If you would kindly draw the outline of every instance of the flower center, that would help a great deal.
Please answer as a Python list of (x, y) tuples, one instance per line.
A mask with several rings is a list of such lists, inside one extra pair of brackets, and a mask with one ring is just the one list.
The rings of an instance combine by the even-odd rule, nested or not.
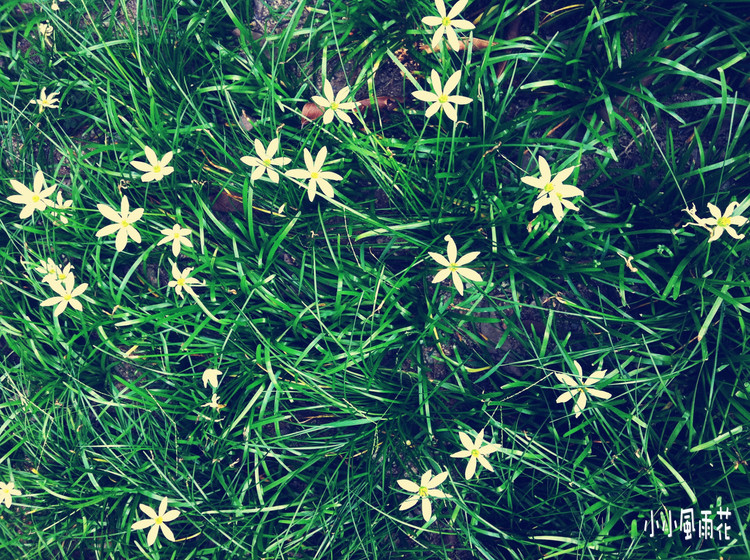
[(35, 194), (35, 195), (32, 196), (32, 202), (37, 203), (35, 202), (39, 202), (40, 198), (40, 196)]
[(554, 188), (555, 188), (553, 183), (547, 183), (543, 188), (544, 192), (548, 193), (554, 190)]
[(5, 494), (9, 494), (10, 492), (11, 491), (7, 488), (6, 488), (1, 491)]
[(160, 165), (158, 164), (154, 166), (153, 167), (153, 172), (156, 173), (160, 173), (162, 169)]
[(444, 104), (447, 102), (448, 98), (449, 97), (445, 94), (442, 95), (438, 97), (438, 101), (440, 104)]
[(474, 449), (472, 450), (471, 451), (471, 456), (474, 457), (478, 457), (480, 454), (478, 449)]
[(271, 164), (271, 163), (270, 159), (267, 158), (263, 160), (262, 163), (265, 167), (269, 167)]
[(338, 103), (334, 102), (330, 105), (331, 110), (336, 111), (338, 109), (339, 105)]
[(159, 517), (155, 518), (154, 523), (155, 525), (159, 525), (163, 523), (163, 519), (160, 515)]
[(181, 236), (179, 232), (175, 232), (173, 235), (173, 237), (175, 240), (180, 238)]
[(67, 301), (71, 300), (72, 299), (72, 295), (70, 294), (65, 294), (63, 297), (64, 300)]
[(185, 279), (181, 278), (177, 280), (177, 285), (180, 286), (184, 286), (185, 284)]
[(442, 25), (446, 27), (450, 27), (451, 25), (451, 19), (446, 16), (442, 20)]
[(419, 489), (418, 494), (420, 497), (427, 497), (429, 493), (429, 489), (427, 487), (423, 486), (422, 485)]
[(728, 227), (731, 223), (731, 217), (721, 217), (717, 219), (717, 225), (720, 227)]
[(451, 272), (455, 271), (458, 267), (456, 263), (450, 263), (448, 268)]
[(310, 176), (312, 180), (313, 179), (318, 179), (319, 177), (319, 173), (317, 172), (312, 172)]
[(121, 222), (121, 226), (122, 228), (126, 228), (129, 227), (129, 222), (128, 224), (127, 220), (123, 219)]

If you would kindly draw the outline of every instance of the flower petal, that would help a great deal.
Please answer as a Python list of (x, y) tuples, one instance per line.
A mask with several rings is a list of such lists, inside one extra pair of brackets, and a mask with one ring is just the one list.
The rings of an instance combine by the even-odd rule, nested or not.
[(138, 521), (131, 525), (131, 530), (139, 530), (144, 529), (153, 525), (155, 520), (151, 519), (144, 519), (146, 520), (142, 520)]
[(119, 222), (122, 218), (120, 214), (110, 207), (104, 204), (98, 204), (97, 208), (102, 215), (106, 218), (112, 221)]
[(402, 511), (410, 508), (417, 504), (419, 500), (419, 496), (415, 495), (408, 498), (400, 505), (399, 510)]
[(453, 7), (447, 15), (448, 19), (452, 19), (458, 16), (465, 7), (468, 1), (469, 0), (459, 0)]
[(422, 514), (425, 522), (429, 522), (432, 515), (432, 508), (430, 500), (426, 498), (422, 498)]
[(159, 527), (158, 525), (154, 524), (151, 528), (148, 534), (147, 539), (147, 545), (152, 546), (155, 542), (158, 535)]
[(159, 527), (160, 527), (166, 539), (172, 542), (175, 542), (175, 538), (173, 533), (171, 530), (166, 524), (162, 523)]
[(150, 147), (146, 146), (144, 146), (144, 150), (146, 157), (148, 161), (151, 165), (152, 167), (156, 166), (159, 162), (159, 161), (155, 153)]
[(605, 399), (605, 400), (611, 398), (612, 394), (608, 392), (602, 390), (594, 389), (588, 389), (588, 393), (593, 396), (598, 398)]
[(722, 215), (718, 207), (711, 203), (707, 204), (709, 211), (714, 218), (717, 219), (722, 217)]
[(438, 97), (435, 93), (421, 90), (412, 92), (413, 96), (418, 99), (425, 102), (432, 103), (436, 102)]
[(456, 266), (464, 266), (469, 263), (475, 260), (479, 256), (480, 252), (476, 251), (477, 252), (472, 252), (468, 253), (456, 261)]
[(464, 285), (458, 273), (454, 270), (452, 272), (452, 279), (453, 283), (457, 290), (460, 295), (463, 296), (464, 290)]
[(482, 282), (482, 279), (479, 273), (478, 273), (472, 269), (468, 268), (459, 268), (455, 270), (459, 275), (468, 280), (475, 282)]
[(479, 447), (473, 443), (469, 435), (463, 432), (459, 432), (459, 437), (462, 443), (466, 449), (470, 450), (475, 448)]
[(538, 160), (538, 164), (541, 176), (542, 181), (546, 184), (551, 181), (551, 171), (547, 162), (543, 156), (539, 156)]
[(409, 492), (415, 493), (419, 491), (420, 486), (414, 482), (410, 480), (406, 479), (401, 479), (396, 481), (399, 486), (403, 489)]
[(451, 275), (451, 271), (448, 267), (437, 272), (434, 277), (432, 281), (432, 283), (437, 283), (442, 282)]
[[(429, 489), (435, 488), (436, 487), (444, 482), (448, 476), (448, 471), (443, 471), (445, 472), (440, 473), (431, 479), (427, 484), (422, 484)], [(427, 471), (430, 472), (432, 471)]]
[(458, 118), (457, 111), (454, 105), (445, 102), (442, 106), (443, 110), (448, 118), (454, 122), (457, 122)]
[(477, 458), (473, 456), (469, 460), (466, 467), (465, 472), (465, 478), (468, 480), (472, 478), (475, 473), (476, 469)]

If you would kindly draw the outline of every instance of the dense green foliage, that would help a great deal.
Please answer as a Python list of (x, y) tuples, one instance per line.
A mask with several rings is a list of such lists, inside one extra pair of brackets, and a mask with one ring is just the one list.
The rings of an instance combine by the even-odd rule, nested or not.
[[(739, 201), (735, 216), (750, 216), (750, 23), (744, 2), (472, 1), (460, 16), (477, 25), (468, 35), (489, 41), (460, 51), (419, 49), (435, 32), (420, 20), (437, 12), (429, 0), (298, 1), (267, 16), (265, 37), (252, 32), (253, 3), (245, 0), (118, 1), (113, 8), (88, 0), (36, 5), (9, 0), (0, 9), (0, 227), (0, 317), (1, 377), (0, 482), (12, 481), (22, 494), (0, 512), (0, 558), (271, 558), (622, 559), (750, 557), (744, 530), (750, 516), (748, 425), (750, 421), (749, 242), (724, 234), (716, 241), (684, 211), (695, 205), (698, 217)], [(290, 178), (250, 180), (252, 169), (239, 160), (278, 137), (286, 169), (305, 168), (303, 150), (329, 149), (325, 169), (339, 174), (334, 199), (308, 193)], [(356, 99), (372, 99), (368, 111), (350, 111), (354, 125), (318, 120), (302, 125), (302, 107), (323, 90), (321, 76), (344, 75)], [(649, 533), (650, 513), (730, 509), (729, 540)], [(569, 182), (585, 192), (559, 222), (548, 205), (532, 213), (538, 191), (520, 179), (539, 176), (539, 156), (556, 172), (575, 166)], [(50, 208), (21, 220), (10, 179), (31, 187), (37, 170), (72, 203), (64, 225)], [(474, 100), (458, 107), (458, 124), (440, 113), (427, 119), (411, 91), (432, 89), (427, 78), (434, 67), (444, 81), (461, 69), (458, 93)], [(48, 258), (71, 269), (87, 290), (59, 316), (39, 303), (56, 295), (35, 268)], [(117, 252), (113, 236), (95, 236), (109, 221), (96, 209), (101, 203), (119, 209), (122, 195), (145, 214), (135, 225), (143, 240)], [(456, 240), (459, 255), (481, 252), (469, 266), (483, 277), (460, 294), (450, 281), (431, 282), (441, 267), (428, 253), (446, 254), (446, 234)], [(450, 473), (440, 489), (452, 497), (432, 500), (434, 518), (425, 524), (419, 507), (398, 511), (408, 494), (395, 481), (416, 480), (426, 471)], [(578, 418), (571, 402), (555, 402), (566, 389), (555, 374), (575, 375), (574, 361), (587, 377), (597, 369), (608, 373), (595, 387), (612, 394), (610, 399), (591, 398)], [(152, 547), (132, 525), (165, 497), (181, 515), (169, 524), (177, 543), (160, 536)], [(499, 450), (487, 457), (493, 467), (465, 480), (459, 430), (473, 436), (480, 430)], [(146, 145), (160, 155), (173, 150), (173, 174), (146, 184), (129, 162), (143, 160)], [(181, 299), (170, 287), (172, 260), (205, 284)], [(192, 230), (191, 243), (176, 260), (160, 231), (177, 223)], [(392, 72), (404, 94), (382, 93), (377, 72)], [(59, 108), (37, 110), (40, 88), (59, 93)], [(216, 391), (200, 380), (207, 367), (222, 370)], [(48, 44), (38, 35), (41, 21), (55, 28)], [(225, 408), (204, 407), (215, 391)]]

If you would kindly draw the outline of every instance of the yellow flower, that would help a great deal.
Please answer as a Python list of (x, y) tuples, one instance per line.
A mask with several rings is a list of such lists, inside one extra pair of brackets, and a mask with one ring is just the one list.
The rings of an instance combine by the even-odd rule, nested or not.
[(71, 273), (72, 264), (68, 263), (63, 270), (57, 265), (54, 262), (50, 257), (46, 261), (42, 260), (39, 265), (35, 270), (36, 272), (46, 275), (42, 278), (42, 282), (46, 283), (50, 283), (54, 281), (60, 282), (64, 282)]
[(416, 494), (406, 499), (401, 505), (399, 509), (401, 511), (411, 508), (421, 500), (422, 513), (425, 523), (429, 521), (432, 515), (432, 506), (429, 497), (442, 498), (449, 498), (450, 496), (439, 490), (434, 489), (443, 482), (444, 482), (448, 475), (447, 471), (432, 477), (432, 471), (428, 470), (421, 478), (420, 485), (406, 479), (397, 480), (397, 484), (403, 489), (407, 491)]
[(521, 178), (521, 181), (540, 190), (538, 197), (534, 204), (532, 211), (536, 213), (544, 206), (549, 204), (552, 205), (554, 215), (558, 221), (561, 221), (564, 215), (563, 206), (572, 210), (577, 211), (580, 209), (565, 198), (576, 196), (584, 196), (583, 191), (575, 186), (563, 184), (564, 181), (571, 175), (575, 168), (574, 166), (565, 169), (559, 172), (553, 179), (551, 175), (551, 171), (549, 166), (544, 158), (540, 156), (539, 161), (540, 177), (538, 178), (528, 176)]
[(324, 97), (318, 96), (312, 96), (312, 101), (321, 107), (326, 109), (323, 115), (323, 123), (328, 124), (333, 121), (334, 116), (347, 123), (352, 125), (352, 120), (343, 110), (354, 110), (357, 104), (353, 102), (344, 102), (344, 99), (349, 95), (350, 87), (343, 87), (334, 98), (332, 86), (327, 79), (324, 85)]
[(447, 259), (441, 255), (436, 253), (431, 252), (427, 253), (442, 266), (447, 267), (443, 270), (440, 270), (435, 276), (432, 282), (437, 283), (442, 282), (450, 275), (454, 284), (460, 295), (463, 295), (464, 287), (461, 276), (475, 282), (481, 282), (482, 278), (477, 272), (464, 266), (477, 258), (480, 252), (470, 252), (457, 260), (457, 247), (455, 242), (449, 234), (444, 239), (448, 242), (447, 251)]
[(144, 210), (141, 208), (130, 211), (127, 197), (123, 196), (121, 202), (121, 210), (119, 213), (107, 205), (102, 204), (98, 204), (97, 207), (101, 214), (115, 223), (109, 225), (102, 228), (96, 233), (96, 237), (101, 237), (117, 232), (115, 247), (118, 252), (123, 251), (127, 244), (128, 237), (132, 238), (136, 243), (141, 243), (141, 237), (139, 233), (132, 225), (142, 217)]
[(131, 165), (140, 171), (144, 172), (141, 178), (142, 182), (160, 181), (163, 177), (172, 173), (175, 169), (167, 164), (172, 160), (173, 155), (172, 151), (167, 152), (161, 159), (157, 158), (156, 153), (149, 147), (145, 145), (144, 150), (148, 163), (135, 160), (130, 162)]
[(556, 399), (556, 403), (563, 403), (569, 401), (577, 395), (576, 401), (574, 404), (575, 417), (579, 418), (587, 403), (587, 394), (598, 398), (609, 399), (612, 395), (608, 392), (595, 389), (591, 387), (603, 378), (607, 374), (605, 370), (594, 371), (584, 383), (583, 378), (582, 369), (578, 362), (574, 360), (574, 365), (578, 375), (578, 381), (574, 380), (571, 376), (563, 373), (555, 373), (558, 380), (568, 386), (565, 392)]
[(473, 443), (471, 439), (465, 432), (459, 432), (459, 436), (463, 445), (466, 449), (458, 452), (451, 455), (452, 458), (469, 458), (465, 471), (465, 478), (468, 480), (472, 478), (475, 472), (477, 460), (483, 467), (493, 472), (494, 470), (490, 463), (483, 457), (497, 451), (497, 447), (493, 444), (484, 445), (483, 435), (485, 430), (481, 430), (477, 435)]
[(7, 483), (0, 482), (0, 503), (4, 504), (8, 509), (12, 504), (12, 497), (21, 495), (20, 491), (14, 488), (14, 483), (12, 482)]
[(169, 541), (175, 542), (175, 538), (173, 533), (165, 523), (170, 522), (177, 518), (181, 514), (178, 510), (167, 511), (167, 507), (168, 499), (165, 497), (160, 504), (158, 514), (151, 507), (139, 504), (141, 511), (147, 515), (149, 519), (138, 521), (131, 526), (131, 530), (139, 530), (151, 527), (147, 537), (147, 542), (149, 546), (153, 545), (157, 537), (160, 530)]
[(330, 198), (334, 198), (334, 190), (328, 180), (342, 180), (343, 177), (333, 172), (327, 172), (321, 171), (327, 155), (327, 147), (323, 147), (318, 153), (314, 161), (308, 149), (304, 148), (304, 158), (307, 169), (294, 169), (286, 172), (286, 176), (298, 179), (310, 179), (307, 185), (308, 197), (311, 202), (317, 193), (316, 188), (319, 184), (322, 193)]
[(461, 75), (461, 71), (455, 72), (447, 81), (444, 88), (441, 84), (440, 78), (437, 72), (433, 69), (431, 72), (431, 83), (435, 92), (419, 91), (412, 92), (412, 95), (418, 99), (432, 104), (427, 109), (424, 117), (429, 118), (442, 108), (445, 113), (452, 121), (456, 122), (458, 117), (456, 109), (453, 104), (467, 104), (473, 101), (470, 97), (455, 95), (450, 95), (460, 82)]
[(68, 224), (68, 219), (63, 212), (67, 210), (72, 206), (72, 200), (63, 201), (63, 196), (61, 191), (58, 191), (56, 202), (54, 206), (54, 210), (53, 215), (60, 220), (62, 224)]
[(432, 16), (423, 17), (422, 21), (425, 25), (432, 26), (439, 25), (432, 39), (431, 46), (433, 50), (438, 46), (444, 33), (452, 50), (458, 51), (460, 47), (459, 41), (454, 29), (469, 30), (476, 28), (473, 24), (467, 21), (453, 19), (457, 17), (467, 4), (468, 0), (459, 0), (453, 7), (450, 12), (446, 13), (446, 9), (443, 0), (435, 0), (437, 10), (440, 17)]
[(8, 201), (18, 204), (24, 204), (19, 216), (22, 219), (32, 216), (35, 210), (43, 211), (55, 203), (47, 198), (54, 192), (56, 185), (43, 190), (45, 180), (42, 171), (37, 171), (34, 178), (33, 190), (28, 189), (25, 185), (13, 179), (10, 179), (12, 188), (19, 194), (7, 197)]
[[(40, 303), (41, 306), (48, 306), (57, 305), (52, 315), (56, 317), (63, 313), (69, 304), (78, 311), (82, 311), (82, 304), (75, 298), (81, 295), (87, 289), (88, 284), (84, 283), (74, 288), (74, 275), (70, 272), (62, 282), (57, 280), (50, 280), (48, 285), (59, 295), (47, 299)], [(68, 264), (66, 270), (70, 269)]]
[(58, 108), (59, 100), (55, 99), (59, 94), (59, 92), (51, 93), (48, 97), (46, 94), (46, 87), (41, 89), (41, 93), (39, 99), (31, 100), (30, 103), (33, 104), (38, 104), (39, 108), (39, 113), (41, 113), (47, 108)]
[(179, 256), (182, 244), (190, 248), (194, 247), (192, 243), (186, 236), (192, 234), (191, 230), (183, 228), (178, 224), (175, 224), (172, 229), (166, 228), (159, 231), (165, 237), (157, 243), (157, 246), (172, 242), (172, 252), (175, 257)]
[(265, 173), (267, 173), (270, 181), (274, 183), (279, 183), (279, 174), (271, 166), (287, 165), (291, 163), (291, 159), (287, 157), (282, 157), (274, 158), (279, 146), (279, 138), (275, 138), (269, 143), (267, 151), (259, 139), (255, 139), (254, 144), (257, 156), (244, 156), (240, 158), (240, 161), (255, 168), (251, 175), (251, 180), (256, 181)]
[(707, 205), (712, 217), (702, 219), (702, 223), (706, 226), (710, 226), (711, 234), (708, 242), (712, 242), (719, 238), (725, 230), (731, 237), (740, 240), (744, 238), (745, 234), (738, 234), (732, 225), (744, 226), (748, 219), (742, 216), (732, 216), (733, 213), (739, 204), (739, 202), (735, 201), (728, 205), (723, 215), (717, 207), (709, 202)]
[(184, 289), (188, 293), (194, 297), (198, 297), (191, 287), (191, 285), (203, 285), (202, 282), (195, 278), (189, 277), (190, 273), (193, 269), (193, 267), (188, 267), (181, 271), (179, 269), (176, 263), (172, 262), (172, 273), (174, 280), (168, 282), (168, 287), (175, 287), (175, 292), (182, 298), (184, 298), (182, 291)]

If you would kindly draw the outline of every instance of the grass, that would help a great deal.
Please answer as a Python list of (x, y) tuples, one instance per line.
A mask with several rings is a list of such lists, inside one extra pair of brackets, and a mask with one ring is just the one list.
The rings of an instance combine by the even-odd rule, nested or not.
[[(11, 0), (0, 8), (1, 171), (0, 326), (2, 351), (0, 479), (22, 491), (1, 514), (0, 558), (381, 558), (510, 559), (533, 558), (748, 558), (748, 483), (750, 243), (693, 226), (685, 208), (708, 218), (707, 203), (748, 216), (750, 159), (748, 11), (738, 2), (697, 3), (473, 1), (462, 13), (489, 47), (432, 53), (417, 47), (433, 36), (420, 19), (436, 12), (429, 1), (297, 2), (271, 11), (265, 35), (252, 34), (253, 3), (234, 0), (102, 4), (85, 0), (27, 5)], [(318, 194), (313, 202), (292, 179), (253, 181), (242, 158), (278, 136), (288, 169), (304, 168), (303, 151), (328, 148), (325, 170), (339, 173), (333, 200)], [(321, 74), (374, 101), (367, 113), (350, 113), (356, 124), (302, 122), (302, 107), (322, 91)], [(519, 179), (539, 176), (538, 157), (550, 162), (553, 174), (575, 165), (570, 182), (586, 193), (559, 223), (548, 206), (532, 213), (537, 191)], [(410, 92), (423, 88), (433, 67), (444, 80), (462, 70), (458, 94), (472, 97), (454, 125), (442, 112), (428, 119)], [(37, 170), (73, 203), (62, 225), (49, 208), (21, 221), (9, 179), (31, 186)], [(80, 312), (70, 307), (58, 317), (40, 303), (56, 294), (33, 268), (45, 259), (72, 264), (76, 284), (87, 283)], [(681, 509), (708, 510), (716, 527), (719, 509), (731, 511), (727, 539), (647, 530), (652, 515), (679, 518)], [(119, 207), (122, 195), (146, 213), (135, 225), (143, 240), (116, 252), (113, 236), (94, 235), (108, 223), (96, 205)], [(440, 267), (427, 253), (446, 254), (446, 234), (455, 239), (459, 255), (481, 252), (469, 266), (483, 277), (460, 294), (449, 281), (432, 283)], [(612, 394), (610, 399), (592, 397), (578, 418), (571, 403), (555, 402), (566, 388), (554, 374), (574, 375), (577, 361), (586, 378), (598, 369), (608, 373), (595, 387)], [(396, 480), (418, 481), (426, 470), (449, 473), (428, 523), (417, 507), (398, 510), (408, 495)], [(465, 480), (459, 430), (473, 437), (481, 430), (497, 450), (471, 480)], [(181, 515), (169, 523), (176, 543), (130, 528), (164, 498)], [(144, 146), (174, 154), (174, 174), (145, 184), (129, 162), (145, 161)], [(159, 232), (177, 223), (191, 230), (193, 246), (175, 259)], [(182, 299), (168, 285), (173, 260), (205, 284)], [(60, 107), (41, 112), (30, 103), (42, 88), (59, 93)], [(200, 381), (207, 367), (223, 371), (216, 390)], [(37, 25), (47, 20), (56, 30), (49, 46), (38, 36)], [(216, 392), (224, 409), (204, 407)], [(396, 76), (394, 89), (375, 70)]]

